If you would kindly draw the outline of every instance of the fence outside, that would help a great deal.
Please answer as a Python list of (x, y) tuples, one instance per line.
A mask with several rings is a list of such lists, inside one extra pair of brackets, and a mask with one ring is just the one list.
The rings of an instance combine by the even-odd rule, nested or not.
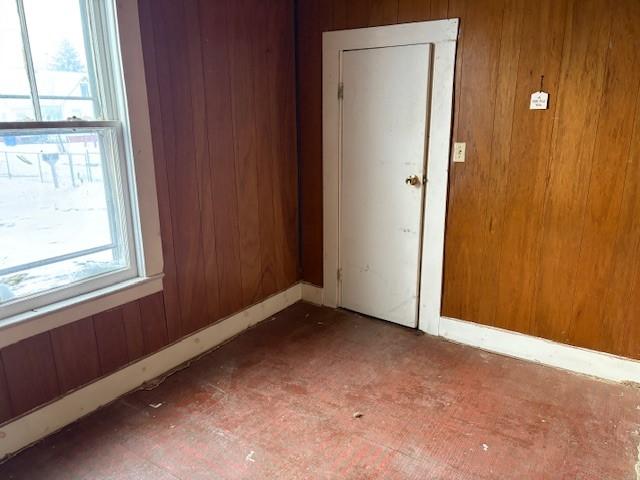
[(35, 179), (45, 184), (52, 184), (55, 188), (76, 187), (84, 183), (102, 182), (103, 176), (100, 153), (87, 151), (78, 153), (52, 153), (0, 150), (0, 178), (15, 179)]

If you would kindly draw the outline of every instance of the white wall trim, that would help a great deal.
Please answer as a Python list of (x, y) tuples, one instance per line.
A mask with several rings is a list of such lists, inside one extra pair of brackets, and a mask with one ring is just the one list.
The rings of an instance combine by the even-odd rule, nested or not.
[(339, 240), (341, 176), (341, 103), (338, 99), (337, 90), (341, 77), (342, 52), (348, 50), (416, 44), (432, 44), (433, 50), (432, 91), (439, 94), (431, 96), (429, 124), (427, 135), (427, 179), (423, 228), (419, 316), (419, 328), (436, 336), (440, 313), (442, 272), (444, 256), (444, 238), (453, 95), (453, 83), (456, 45), (458, 30), (458, 19), (443, 20), (328, 32), (323, 33), (323, 240), (324, 305), (334, 307), (340, 305), (340, 292), (337, 272), (340, 266)]
[[(441, 316), (437, 320), (439, 334), (435, 335), (451, 341), (499, 354), (598, 378), (616, 382), (631, 382), (640, 383), (640, 361), (592, 350), (564, 344), (541, 338), (462, 320)], [(321, 305), (317, 300), (323, 298), (323, 288), (303, 283), (302, 300)]]
[(137, 0), (116, 0), (116, 6), (118, 37), (127, 107), (125, 112), (126, 120), (125, 138), (129, 138), (131, 161), (134, 170), (130, 184), (132, 207), (134, 222), (138, 229), (137, 244), (141, 275), (150, 277), (162, 273), (164, 264), (163, 260), (161, 236), (150, 118), (140, 27), (138, 4)]
[(559, 343), (549, 340), (497, 328), (441, 316), (439, 329), (440, 336), (449, 340), (493, 352), (599, 378), (617, 382), (633, 382), (640, 383), (640, 362), (630, 359), (592, 350)]
[[(304, 283), (298, 283), (290, 288), (202, 330), (191, 335), (170, 346), (104, 378), (98, 380), (28, 414), (0, 427), (0, 459), (24, 448), (133, 390), (145, 383), (217, 346), (250, 327), (270, 317), (300, 300), (322, 305), (323, 288)], [(640, 383), (640, 362), (609, 354), (572, 346), (501, 329), (446, 317), (439, 317), (439, 336), (455, 342), (479, 348), (484, 350), (611, 381)]]
[(301, 282), (302, 294), (302, 300), (317, 305), (324, 305), (324, 291), (322, 287), (318, 287), (314, 285), (305, 282)]
[(163, 290), (162, 273), (151, 278), (136, 278), (44, 306), (36, 308), (0, 321), (0, 349), (22, 340), (110, 309), (136, 300)]
[(300, 300), (302, 296), (302, 286), (298, 283), (290, 288), (187, 337), (168, 347), (126, 367), (104, 378), (98, 380), (5, 425), (0, 428), (0, 459), (22, 449), (131, 391), (139, 387), (143, 384), (204, 353), (254, 325), (270, 317)]

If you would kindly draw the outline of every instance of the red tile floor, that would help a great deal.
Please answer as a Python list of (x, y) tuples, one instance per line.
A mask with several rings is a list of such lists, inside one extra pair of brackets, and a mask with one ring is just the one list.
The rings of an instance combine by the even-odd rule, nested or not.
[(612, 384), (450, 343), (380, 321), (299, 303), (180, 371), (153, 390), (135, 392), (53, 436), (0, 466), (1, 479), (374, 479), (554, 479), (635, 480), (640, 412), (640, 389)]

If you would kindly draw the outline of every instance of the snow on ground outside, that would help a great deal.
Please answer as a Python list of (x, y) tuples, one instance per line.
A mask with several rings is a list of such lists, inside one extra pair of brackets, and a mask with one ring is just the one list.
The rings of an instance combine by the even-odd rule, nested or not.
[[(84, 155), (74, 155), (75, 188), (72, 184), (67, 156), (61, 154), (55, 168), (59, 179), (59, 189), (54, 187), (49, 165), (38, 159), (37, 152), (50, 151), (52, 145), (27, 145), (5, 146), (0, 143), (0, 270), (6, 268), (111, 243), (108, 216), (99, 160), (95, 154), (90, 156), (90, 165), (86, 164)], [(0, 278), (0, 303), (9, 299), (5, 297), (20, 297), (47, 290), (115, 268), (112, 251), (106, 251), (89, 256), (6, 275)], [(83, 144), (72, 146), (69, 151), (79, 150)], [(7, 170), (7, 159), (9, 163), (10, 179)]]

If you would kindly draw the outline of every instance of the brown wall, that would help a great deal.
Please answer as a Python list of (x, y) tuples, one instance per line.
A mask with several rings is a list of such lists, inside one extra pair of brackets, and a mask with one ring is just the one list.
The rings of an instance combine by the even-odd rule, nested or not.
[(10, 419), (108, 373), (293, 284), (298, 280), (297, 191), (293, 17), (292, 0), (258, 0), (209, 1), (205, 0), (140, 0), (143, 47), (148, 88), (165, 263), (164, 292), (68, 325), (9, 346), (0, 351), (0, 422)]
[[(303, 279), (322, 284), (321, 91), (321, 31), (449, 17), (462, 19), (457, 59), (453, 140), (467, 142), (467, 163), (451, 165), (445, 260), (443, 315), (510, 329), (584, 347), (640, 358), (640, 253), (640, 2), (633, 0), (383, 0), (335, 1), (300, 0), (298, 8), (298, 90), (301, 185), (302, 251)], [(528, 96), (539, 87), (541, 74), (552, 103), (547, 111), (528, 111)]]

